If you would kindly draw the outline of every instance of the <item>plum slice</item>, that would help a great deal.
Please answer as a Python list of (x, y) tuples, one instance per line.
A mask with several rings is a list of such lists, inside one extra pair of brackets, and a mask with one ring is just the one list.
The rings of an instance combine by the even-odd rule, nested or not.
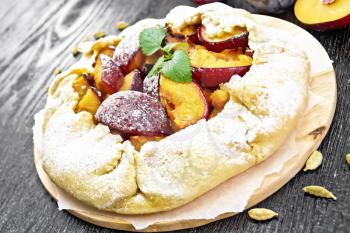
[(81, 76), (77, 77), (74, 81), (72, 85), (73, 89), (78, 93), (80, 99), (81, 98), (85, 95), (85, 94), (90, 86), (90, 84), (87, 80), (82, 74)]
[(133, 91), (124, 91), (122, 92), (118, 92), (108, 97), (99, 107), (95, 116), (99, 122), (108, 126), (112, 132), (121, 134), (127, 136), (137, 135), (150, 136), (168, 135), (172, 132), (168, 118), (164, 108), (159, 101), (144, 93)]
[(192, 70), (192, 77), (199, 83), (203, 86), (209, 88), (216, 88), (222, 83), (228, 82), (231, 78), (231, 77), (235, 75), (244, 76), (245, 73), (249, 71), (250, 67), (251, 66), (242, 66), (238, 67), (216, 68), (209, 68), (193, 67)]
[(209, 120), (210, 119), (214, 117), (220, 112), (222, 111), (225, 105), (229, 100), (230, 98), (230, 93), (225, 90), (218, 89), (209, 95), (209, 100), (212, 107), (212, 110), (209, 116)]
[(213, 40), (214, 39), (209, 39), (205, 34), (205, 28), (202, 24), (202, 26), (198, 28), (197, 32), (198, 38), (199, 43), (204, 46), (209, 50), (215, 52), (220, 52), (226, 49), (233, 49), (242, 48), (244, 49), (248, 47), (248, 39), (249, 33), (245, 28), (239, 27), (235, 27), (233, 33), (227, 37), (219, 39)]
[(163, 105), (166, 109), (171, 122), (173, 130), (177, 131), (190, 125), (196, 123), (199, 119), (207, 118), (209, 111), (209, 106), (206, 98), (200, 86), (194, 82), (188, 83), (181, 83), (173, 81), (162, 75), (161, 74), (159, 84), (159, 92), (160, 100)]
[(172, 29), (168, 26), (167, 28), (167, 32), (166, 39), (168, 43), (184, 42), (185, 41), (188, 39), (191, 42), (195, 44), (199, 43), (198, 39), (197, 32), (198, 25), (193, 25), (186, 27), (180, 31)]
[(190, 49), (189, 55), (191, 60), (192, 70), (192, 76), (194, 80), (195, 80), (204, 87), (211, 88), (217, 88), (219, 84), (224, 83), (230, 80), (233, 75), (237, 75), (242, 76), (249, 70), (252, 63), (252, 57), (244, 54), (241, 54), (239, 50), (225, 50), (219, 53), (212, 52), (207, 50), (202, 46), (195, 46)]
[(157, 75), (149, 76), (148, 76), (144, 79), (143, 84), (143, 92), (156, 99), (159, 100), (159, 84), (160, 74), (155, 74)]
[(137, 69), (142, 70), (143, 67), (146, 59), (146, 57), (142, 52), (139, 45), (139, 36), (138, 32), (133, 34), (127, 35), (118, 45), (115, 50), (113, 56), (114, 61), (118, 64), (124, 74), (129, 74), (132, 70)]
[(136, 69), (134, 70), (124, 77), (124, 82), (122, 86), (120, 87), (119, 91), (124, 91), (131, 90), (138, 91), (142, 91), (143, 82), (142, 78), (142, 74), (140, 70)]
[(101, 103), (102, 98), (102, 94), (95, 88), (93, 87), (89, 87), (84, 95), (78, 103), (76, 107), (76, 112), (86, 111), (90, 113), (94, 116)]
[(102, 49), (99, 54), (103, 54), (111, 58), (113, 57), (114, 52), (115, 48), (111, 47), (106, 47)]
[(119, 89), (122, 85), (124, 81), (124, 76), (121, 70), (117, 64), (109, 57), (103, 54), (100, 54), (98, 59), (95, 65), (94, 73), (94, 77), (96, 85), (96, 86), (106, 94), (112, 94), (118, 91)]

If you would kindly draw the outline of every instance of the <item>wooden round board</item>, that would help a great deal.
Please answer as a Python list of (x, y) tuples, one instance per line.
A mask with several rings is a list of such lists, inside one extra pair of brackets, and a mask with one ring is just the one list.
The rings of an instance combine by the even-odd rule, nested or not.
[[(314, 64), (319, 67), (311, 71), (311, 92), (322, 97), (322, 101), (311, 108), (305, 116), (296, 131), (297, 135), (296, 145), (298, 149), (297, 155), (291, 160), (284, 164), (282, 169), (278, 172), (265, 177), (260, 188), (256, 189), (250, 198), (246, 209), (256, 204), (270, 196), (284, 185), (302, 169), (308, 157), (312, 151), (316, 150), (325, 136), (331, 124), (334, 115), (336, 104), (336, 83), (335, 74), (330, 60), (326, 52), (319, 42), (309, 33), (293, 24), (283, 20), (267, 16), (255, 15), (259, 21), (259, 23), (284, 29), (289, 32), (293, 32), (296, 39), (300, 41), (299, 45), (308, 55), (312, 65)], [(136, 231), (132, 224), (119, 218), (115, 214), (95, 209), (89, 211), (67, 210), (73, 215), (88, 222), (104, 227), (121, 230)], [(140, 230), (150, 232), (176, 230), (196, 227), (221, 219), (234, 215), (234, 213), (225, 213), (213, 219), (178, 220), (180, 221), (156, 223)], [(58, 188), (49, 178), (43, 169), (38, 151), (35, 149), (34, 155), (37, 172), (43, 184), (49, 193), (57, 200), (58, 198)], [(329, 67), (329, 69), (324, 69), (324, 67)]]

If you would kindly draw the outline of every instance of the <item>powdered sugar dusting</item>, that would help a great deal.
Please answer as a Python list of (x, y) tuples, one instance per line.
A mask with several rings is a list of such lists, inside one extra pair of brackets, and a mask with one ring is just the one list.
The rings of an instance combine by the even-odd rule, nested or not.
[(120, 87), (123, 83), (123, 79), (124, 75), (119, 67), (112, 59), (105, 55), (101, 54), (100, 57), (102, 65), (102, 71), (101, 78), (105, 84), (110, 90), (111, 88), (111, 92), (116, 92)]
[(159, 99), (159, 82), (160, 78), (158, 74), (153, 76), (147, 77), (145, 78), (143, 82), (143, 92), (157, 99)]
[(140, 32), (135, 32), (127, 35), (117, 46), (113, 55), (113, 58), (119, 65), (124, 66), (128, 65), (129, 62), (131, 57), (133, 57), (136, 52), (140, 49), (139, 44), (139, 38)]

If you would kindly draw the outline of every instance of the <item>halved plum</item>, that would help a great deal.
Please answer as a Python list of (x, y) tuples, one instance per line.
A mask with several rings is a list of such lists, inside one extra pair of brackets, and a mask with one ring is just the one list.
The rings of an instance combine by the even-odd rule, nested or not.
[(138, 40), (139, 34), (137, 33), (126, 36), (120, 43), (119, 43), (114, 52), (113, 57), (114, 61), (117, 63), (124, 74), (127, 74), (136, 69), (142, 70), (143, 67), (145, 62), (146, 57), (142, 52), (139, 45), (139, 38)]
[(322, 31), (336, 29), (344, 27), (350, 24), (350, 0), (297, 0), (294, 7), (295, 17), (306, 26), (316, 30)]
[(103, 91), (105, 95), (106, 94), (112, 94), (118, 91), (119, 89), (123, 84), (124, 80), (124, 76), (121, 70), (117, 64), (109, 57), (103, 54), (100, 54), (95, 65), (94, 73), (94, 77), (96, 85), (98, 89)]
[(119, 91), (124, 91), (131, 90), (138, 91), (142, 91), (143, 82), (142, 78), (142, 74), (140, 70), (136, 69), (135, 69), (124, 77), (124, 82), (122, 86), (120, 87)]
[(171, 121), (173, 130), (177, 131), (195, 123), (200, 119), (207, 118), (209, 111), (209, 106), (204, 93), (199, 85), (194, 82), (188, 83), (181, 83), (173, 81), (162, 75), (161, 74), (159, 84), (159, 94), (161, 103), (165, 106), (168, 115)]
[(192, 47), (189, 52), (189, 56), (191, 61), (192, 69), (192, 76), (194, 80), (195, 80), (204, 87), (211, 88), (217, 88), (219, 84), (224, 83), (230, 80), (233, 75), (237, 75), (242, 76), (249, 70), (252, 63), (252, 57), (241, 53), (239, 50), (225, 50), (219, 53), (209, 51), (202, 46), (196, 46)]
[(247, 28), (239, 27), (234, 27), (232, 32), (223, 37), (218, 38), (220, 39), (209, 38), (205, 33), (205, 26), (202, 25), (202, 26), (198, 28), (197, 32), (198, 38), (199, 43), (204, 46), (209, 50), (215, 52), (220, 52), (226, 49), (233, 49), (242, 48), (244, 49), (248, 47), (248, 40), (249, 32), (245, 29)]
[(112, 132), (127, 136), (137, 135), (140, 136), (151, 136), (168, 135), (172, 133), (171, 127), (164, 108), (159, 101), (144, 93), (133, 91), (124, 91), (122, 92), (118, 92), (108, 97), (100, 106), (95, 116), (99, 122), (108, 126)]

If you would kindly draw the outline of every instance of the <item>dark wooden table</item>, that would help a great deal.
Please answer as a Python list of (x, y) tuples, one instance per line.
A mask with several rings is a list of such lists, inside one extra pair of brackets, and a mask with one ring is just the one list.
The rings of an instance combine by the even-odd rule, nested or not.
[[(33, 115), (44, 106), (47, 86), (51, 79), (53, 70), (57, 67), (64, 69), (69, 67), (75, 60), (70, 52), (71, 47), (85, 36), (90, 36), (95, 32), (101, 30), (116, 34), (115, 23), (122, 19), (132, 23), (147, 17), (163, 18), (172, 7), (181, 4), (192, 4), (192, 1), (139, 0), (101, 1), (67, 0), (45, 1), (1, 0), (0, 20), (0, 232), (112, 232), (112, 230), (104, 229), (84, 222), (72, 216), (65, 211), (58, 211), (57, 204), (44, 189), (36, 173), (33, 160), (33, 150), (32, 135)], [(324, 33), (311, 32), (323, 45), (333, 61), (336, 72), (338, 89), (338, 101), (336, 114), (330, 131), (320, 148), (325, 157), (323, 164), (317, 171), (305, 173), (301, 172), (278, 192), (257, 206), (275, 209), (281, 216), (277, 219), (262, 223), (250, 220), (245, 213), (201, 227), (183, 232), (350, 232), (350, 168), (345, 162), (345, 154), (350, 151), (350, 26), (346, 29)], [(325, 185), (338, 196), (337, 201), (314, 198), (303, 194), (302, 187), (311, 184)], [(291, 9), (289, 12), (278, 17), (297, 23)]]

